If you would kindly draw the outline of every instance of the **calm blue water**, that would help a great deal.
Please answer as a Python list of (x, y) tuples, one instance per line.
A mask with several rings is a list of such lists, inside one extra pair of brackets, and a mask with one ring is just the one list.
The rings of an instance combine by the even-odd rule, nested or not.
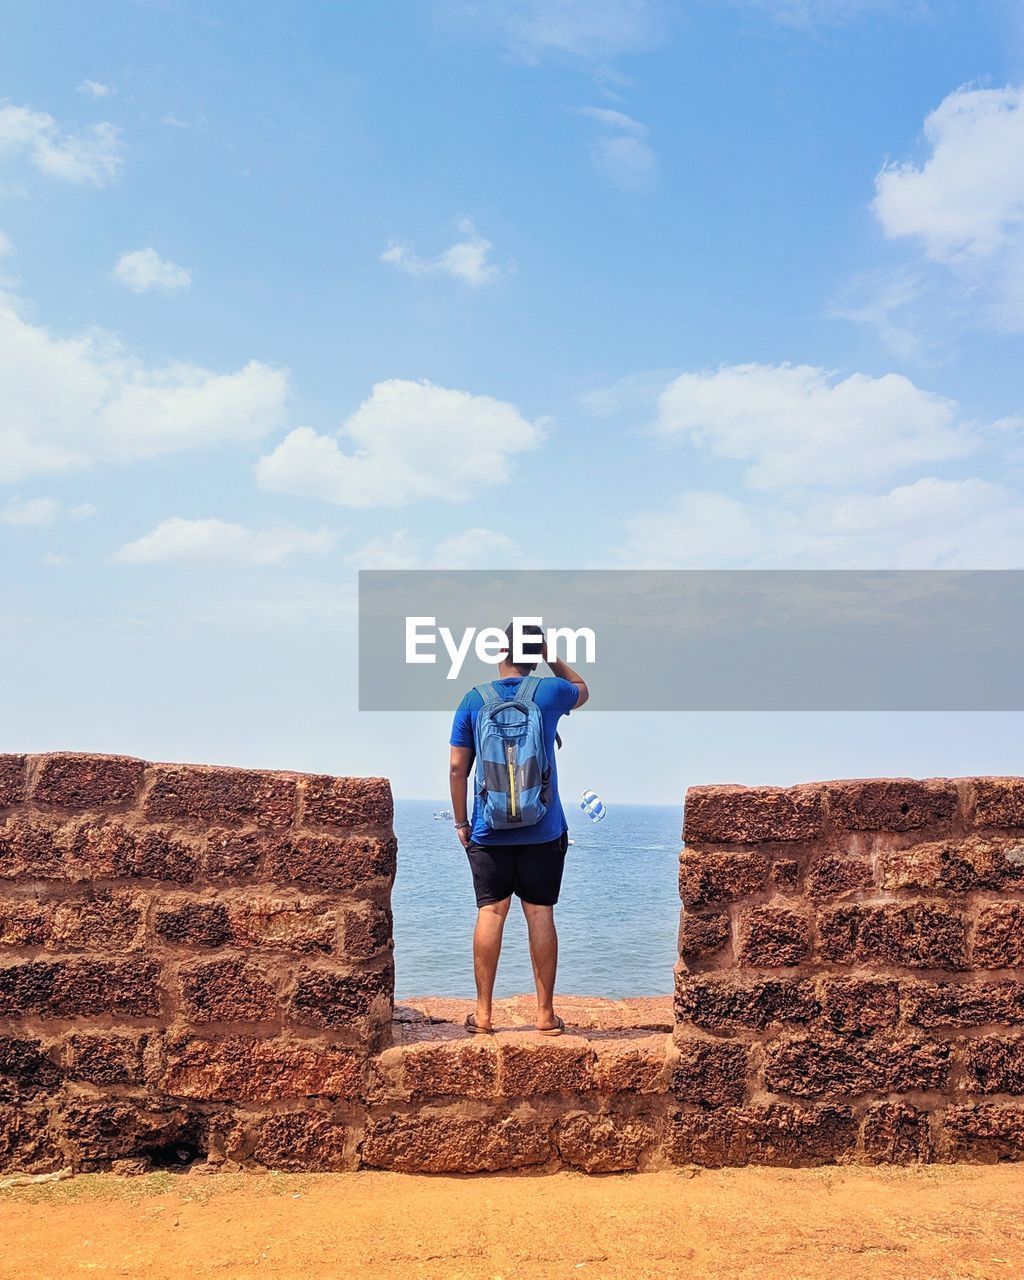
[[(677, 881), (681, 812), (678, 806), (609, 805), (606, 820), (596, 824), (566, 805), (573, 845), (568, 849), (560, 899), (555, 911), (560, 943), (558, 990), (566, 994), (590, 994), (614, 997), (662, 994), (671, 992), (679, 912)], [(474, 992), (470, 941), (477, 912), (467, 858), (449, 820), (435, 821), (431, 815), (446, 802), (396, 801), (395, 827), (399, 842), (398, 873), (394, 891), (397, 999), (426, 995), (469, 996)], [(506, 925), (496, 987), (498, 997), (534, 991), (523, 915), (515, 898)]]

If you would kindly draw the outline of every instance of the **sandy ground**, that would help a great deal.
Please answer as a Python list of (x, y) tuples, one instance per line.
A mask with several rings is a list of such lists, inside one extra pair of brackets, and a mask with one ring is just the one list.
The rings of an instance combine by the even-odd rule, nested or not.
[(427, 1177), (366, 1172), (333, 1175), (155, 1174), (133, 1179), (100, 1175), (0, 1192), (0, 1275), (5, 1280), (62, 1280), (79, 1275), (234, 1280), (261, 1277), (302, 1280), (356, 1276), (419, 1278), (647, 1277), (900, 1278), (1004, 1277), (1024, 1275), (1024, 1167), (1004, 1166), (880, 1171), (846, 1169), (693, 1171), (590, 1177), (567, 1172), (528, 1176)]

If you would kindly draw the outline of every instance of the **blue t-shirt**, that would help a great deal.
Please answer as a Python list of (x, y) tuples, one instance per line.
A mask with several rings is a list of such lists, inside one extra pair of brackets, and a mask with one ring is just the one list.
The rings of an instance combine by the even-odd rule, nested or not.
[[(558, 677), (541, 678), (535, 693), (535, 701), (541, 712), (545, 750), (551, 770), (552, 802), (539, 823), (520, 829), (491, 830), (479, 812), (479, 805), (475, 792), (472, 819), (472, 840), (482, 845), (504, 845), (542, 843), (556, 839), (568, 828), (558, 793), (555, 737), (558, 721), (574, 707), (578, 698), (578, 686)], [(474, 724), (484, 701), (476, 689), (471, 689), (463, 698), (455, 712), (450, 741), (452, 746), (474, 749)], [(497, 692), (506, 699), (510, 699), (521, 683), (522, 677), (511, 677), (493, 682)]]

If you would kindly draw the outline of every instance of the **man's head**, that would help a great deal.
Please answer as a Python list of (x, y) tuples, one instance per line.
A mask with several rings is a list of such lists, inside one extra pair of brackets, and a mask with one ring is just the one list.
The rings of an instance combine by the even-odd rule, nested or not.
[(523, 639), (522, 648), (524, 655), (536, 659), (528, 663), (518, 664), (513, 661), (513, 639), (514, 625), (510, 623), (505, 632), (507, 647), (502, 653), (500, 668), (507, 670), (509, 674), (513, 673), (524, 676), (534, 671), (542, 655), (543, 630), (535, 624), (525, 624), (520, 628)]

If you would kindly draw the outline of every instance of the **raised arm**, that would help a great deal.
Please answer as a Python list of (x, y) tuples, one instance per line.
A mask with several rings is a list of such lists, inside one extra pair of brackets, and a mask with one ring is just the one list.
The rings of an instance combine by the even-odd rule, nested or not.
[(574, 709), (579, 709), (589, 700), (589, 691), (585, 680), (572, 668), (565, 662), (557, 657), (553, 659), (548, 658), (546, 643), (542, 648), (542, 655), (554, 676), (564, 679), (577, 687), (578, 695)]
[(449, 773), (452, 808), (457, 834), (464, 848), (469, 845), (471, 837), (471, 828), (467, 813), (467, 784), (474, 760), (474, 752), (472, 748), (455, 746), (450, 747), (450, 762)]

